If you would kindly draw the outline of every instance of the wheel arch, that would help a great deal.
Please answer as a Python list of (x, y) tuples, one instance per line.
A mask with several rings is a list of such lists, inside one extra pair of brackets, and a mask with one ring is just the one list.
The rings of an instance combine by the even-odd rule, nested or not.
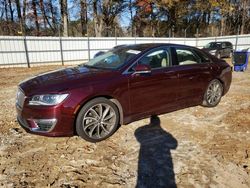
[(96, 99), (97, 98), (104, 98), (109, 100), (113, 103), (115, 104), (118, 109), (119, 115), (119, 122), (121, 126), (123, 123), (124, 118), (122, 105), (121, 105), (119, 101), (113, 97), (108, 95), (98, 95), (100, 96), (96, 96), (92, 97), (80, 104), (79, 105), (76, 109), (74, 115), (75, 113), (74, 124), (74, 133), (76, 133), (76, 120), (79, 113), (83, 106), (92, 100)]
[[(213, 80), (217, 79), (215, 80), (217, 80), (222, 84), (223, 88), (223, 97), (225, 93), (224, 94), (225, 90), (225, 82), (223, 81), (224, 80), (219, 77), (214, 77), (216, 78), (212, 78), (209, 83)], [(208, 85), (209, 85), (209, 84), (208, 83)], [(208, 86), (207, 85), (207, 87), (208, 87)]]

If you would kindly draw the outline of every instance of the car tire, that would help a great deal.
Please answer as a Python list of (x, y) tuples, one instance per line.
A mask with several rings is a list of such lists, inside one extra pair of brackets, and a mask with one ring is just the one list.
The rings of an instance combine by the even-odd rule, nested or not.
[(76, 121), (76, 132), (79, 136), (88, 141), (93, 143), (98, 142), (104, 140), (109, 137), (117, 130), (119, 123), (119, 112), (117, 107), (114, 103), (107, 99), (102, 97), (98, 98), (96, 98), (90, 101), (83, 106), (78, 114)]
[(214, 107), (218, 105), (220, 101), (223, 94), (223, 89), (224, 89), (222, 84), (218, 79), (214, 79), (209, 83), (207, 88), (205, 92), (203, 100), (202, 105), (206, 107)]

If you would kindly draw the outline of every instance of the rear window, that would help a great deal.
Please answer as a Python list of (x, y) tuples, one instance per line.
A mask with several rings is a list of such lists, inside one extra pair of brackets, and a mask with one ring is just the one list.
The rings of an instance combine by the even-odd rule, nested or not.
[(233, 45), (229, 42), (226, 42), (226, 46), (231, 48), (232, 46)]

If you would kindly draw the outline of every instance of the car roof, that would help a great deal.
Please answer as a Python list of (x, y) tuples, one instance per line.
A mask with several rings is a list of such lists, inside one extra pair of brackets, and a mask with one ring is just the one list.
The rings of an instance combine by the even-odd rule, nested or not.
[(180, 47), (195, 48), (191, 46), (177, 44), (167, 43), (144, 43), (142, 44), (134, 44), (121, 46), (120, 48), (125, 48), (123, 47), (130, 48), (136, 50), (143, 51), (148, 50), (154, 48), (167, 46), (165, 47)]

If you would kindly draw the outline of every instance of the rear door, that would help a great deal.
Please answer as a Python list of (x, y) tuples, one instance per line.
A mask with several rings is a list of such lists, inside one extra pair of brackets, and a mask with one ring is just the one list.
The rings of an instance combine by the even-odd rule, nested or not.
[(185, 47), (174, 47), (172, 51), (173, 51), (173, 56), (175, 56), (175, 65), (174, 69), (178, 74), (178, 80), (179, 90), (177, 96), (178, 103), (189, 104), (187, 105), (199, 103), (202, 101), (205, 89), (207, 86), (207, 84), (211, 78), (211, 68), (209, 60), (199, 56), (195, 50), (196, 49)]
[(151, 69), (151, 73), (145, 74), (133, 74), (133, 67), (130, 71), (129, 78), (129, 84), (131, 111), (131, 115), (138, 116), (140, 117), (152, 114), (156, 114), (160, 112), (166, 111), (166, 108), (170, 106), (175, 104), (176, 96), (176, 90), (178, 79), (176, 73), (171, 70), (170, 61), (170, 53), (168, 48), (158, 48), (149, 52), (142, 57), (134, 66), (137, 64), (145, 64), (150, 65)]

